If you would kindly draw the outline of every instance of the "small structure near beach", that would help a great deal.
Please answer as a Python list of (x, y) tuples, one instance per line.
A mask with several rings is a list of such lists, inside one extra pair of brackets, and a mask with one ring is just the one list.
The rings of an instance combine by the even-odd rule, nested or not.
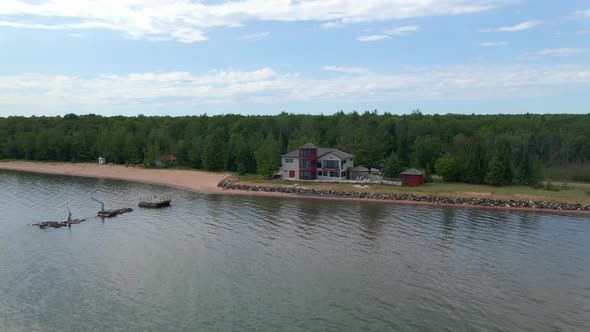
[(177, 157), (174, 155), (163, 155), (161, 156), (155, 160), (155, 163), (156, 167), (168, 167), (175, 166), (177, 163)]
[(106, 158), (102, 157), (99, 157), (98, 160), (98, 164), (101, 165), (105, 165), (106, 163)]
[(412, 168), (410, 168), (400, 173), (401, 180), (402, 184), (402, 186), (419, 186), (424, 184), (424, 177), (425, 173), (422, 171)]

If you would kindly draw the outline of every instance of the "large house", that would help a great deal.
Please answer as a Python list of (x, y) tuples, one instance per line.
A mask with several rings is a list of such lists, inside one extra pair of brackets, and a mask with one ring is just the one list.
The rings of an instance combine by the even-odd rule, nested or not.
[(302, 146), (298, 149), (282, 155), (281, 177), (289, 179), (337, 181), (349, 178), (350, 174), (349, 170), (354, 167), (353, 163), (354, 155), (332, 148), (319, 148), (310, 143)]

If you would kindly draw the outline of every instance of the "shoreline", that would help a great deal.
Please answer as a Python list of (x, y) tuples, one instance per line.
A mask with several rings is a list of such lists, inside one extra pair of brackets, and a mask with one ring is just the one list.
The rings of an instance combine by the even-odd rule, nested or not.
[(474, 208), (565, 214), (590, 215), (590, 210), (580, 210), (558, 209), (524, 207), (490, 206), (471, 204), (458, 204), (412, 200), (357, 197), (344, 197), (302, 194), (261, 190), (258, 186), (256, 190), (240, 190), (231, 188), (223, 184), (231, 182), (232, 175), (228, 173), (213, 173), (204, 171), (192, 170), (158, 169), (148, 169), (128, 167), (121, 165), (102, 165), (86, 163), (45, 163), (22, 161), (0, 161), (0, 170), (59, 175), (112, 179), (166, 186), (200, 193), (266, 197), (293, 198), (302, 199), (350, 201), (396, 204), (463, 208)]

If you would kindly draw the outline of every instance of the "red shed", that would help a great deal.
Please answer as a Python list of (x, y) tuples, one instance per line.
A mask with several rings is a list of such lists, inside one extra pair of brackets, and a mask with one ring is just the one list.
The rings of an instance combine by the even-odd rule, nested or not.
[(412, 168), (400, 173), (401, 178), (402, 186), (418, 186), (424, 184), (424, 177), (425, 173), (419, 170)]

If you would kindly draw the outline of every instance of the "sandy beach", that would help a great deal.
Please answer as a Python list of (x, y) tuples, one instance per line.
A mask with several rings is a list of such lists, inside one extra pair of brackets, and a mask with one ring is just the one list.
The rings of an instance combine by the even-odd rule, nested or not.
[(120, 165), (102, 165), (86, 163), (62, 163), (15, 161), (0, 161), (0, 170), (7, 170), (38, 173), (87, 177), (115, 179), (161, 185), (198, 192), (213, 194), (221, 194), (274, 197), (285, 197), (301, 199), (312, 199), (360, 201), (393, 204), (402, 204), (436, 206), (444, 206), (464, 208), (476, 208), (521, 211), (536, 211), (550, 213), (590, 214), (588, 211), (539, 209), (511, 207), (492, 207), (473, 205), (443, 204), (435, 204), (427, 202), (404, 200), (385, 200), (362, 198), (323, 197), (307, 196), (276, 192), (228, 190), (217, 187), (218, 183), (232, 174), (227, 173), (216, 173), (194, 170), (152, 169), (137, 168)]
[(86, 163), (55, 163), (15, 161), (0, 162), (0, 169), (38, 173), (114, 179), (131, 181), (163, 185), (205, 193), (219, 193), (224, 191), (216, 186), (217, 184), (230, 174), (203, 172), (205, 171), (181, 170), (159, 169), (148, 169), (132, 167), (126, 167), (122, 165), (102, 165)]

